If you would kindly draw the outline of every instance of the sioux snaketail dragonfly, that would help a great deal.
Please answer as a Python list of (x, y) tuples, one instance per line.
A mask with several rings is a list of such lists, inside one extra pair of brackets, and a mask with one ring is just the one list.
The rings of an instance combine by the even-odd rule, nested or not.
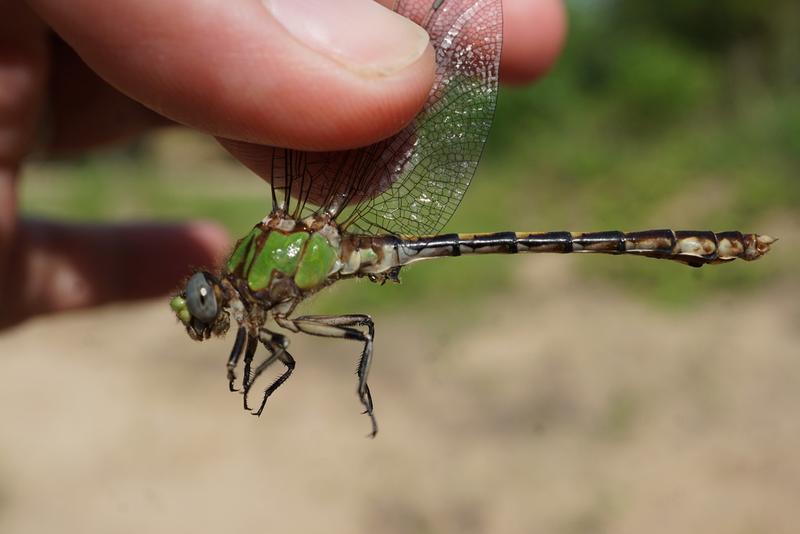
[[(192, 275), (182, 291), (171, 300), (171, 307), (193, 340), (225, 335), (232, 321), (237, 325), (236, 339), (226, 365), (230, 391), (234, 391), (235, 370), (243, 356), (242, 392), (245, 410), (249, 410), (248, 395), (259, 376), (276, 361), (286, 366), (283, 374), (264, 390), (255, 414), (260, 416), (270, 395), (289, 378), (295, 367), (286, 336), (276, 330), (353, 340), (364, 344), (357, 370), (357, 395), (372, 423), (371, 437), (377, 433), (372, 397), (367, 381), (373, 353), (374, 327), (371, 317), (361, 314), (330, 316), (311, 315), (292, 317), (298, 303), (341, 279), (364, 277), (379, 283), (397, 282), (401, 267), (423, 259), (471, 254), (572, 253), (630, 254), (677, 261), (696, 267), (739, 259), (754, 260), (766, 253), (775, 239), (765, 235), (735, 232), (652, 230), (637, 232), (513, 232), (436, 235), (451, 217), (466, 192), (480, 158), (494, 116), (502, 38), (501, 0), (398, 0), (394, 9), (428, 30), (436, 55), (436, 79), (425, 106), (415, 120), (395, 136), (364, 148), (338, 152), (316, 153), (274, 148), (254, 171), (270, 178), (272, 211), (235, 245), (227, 261), (218, 272), (199, 271)], [(237, 141), (223, 142), (234, 155), (253, 154), (264, 148)], [(265, 360), (254, 366), (253, 361), (259, 343), (268, 351)]]

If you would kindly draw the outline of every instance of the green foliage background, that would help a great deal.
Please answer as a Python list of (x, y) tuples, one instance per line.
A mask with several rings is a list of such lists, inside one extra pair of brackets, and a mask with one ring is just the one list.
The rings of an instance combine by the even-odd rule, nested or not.
[[(461, 231), (640, 229), (654, 227), (732, 229), (779, 234), (797, 227), (800, 200), (800, 5), (794, 0), (774, 0), (758, 3), (747, 0), (704, 1), (577, 0), (570, 3), (571, 30), (566, 50), (555, 70), (533, 88), (501, 90), (496, 119), (485, 155), (469, 193), (448, 229)], [(171, 132), (72, 160), (31, 164), (23, 184), (22, 209), (30, 215), (97, 221), (151, 218), (169, 220), (200, 217), (222, 221), (235, 237), (242, 235), (269, 210), (268, 187), (232, 160), (209, 139), (180, 132)], [(694, 270), (664, 262), (602, 257), (563, 258), (584, 275), (662, 305), (689, 306), (711, 292), (742, 293), (793, 275), (799, 253), (780, 244), (766, 261)], [(511, 271), (521, 258), (485, 257), (436, 262), (405, 270), (403, 287), (353, 284), (336, 288), (317, 299), (316, 311), (350, 311), (413, 306), (423, 310), (450, 309), (453, 297), (460, 300), (459, 313), (468, 313), (484, 296), (512, 289)]]

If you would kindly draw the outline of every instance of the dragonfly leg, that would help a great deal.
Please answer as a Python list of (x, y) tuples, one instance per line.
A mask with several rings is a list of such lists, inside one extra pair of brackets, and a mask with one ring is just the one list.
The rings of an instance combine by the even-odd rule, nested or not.
[(227, 376), (229, 383), (229, 390), (233, 392), (237, 391), (234, 385), (235, 378), (236, 378), (234, 370), (238, 363), (240, 357), (242, 353), (247, 336), (245, 327), (239, 327), (233, 347), (227, 363)]
[(251, 409), (247, 404), (248, 395), (257, 377), (277, 360), (277, 354), (270, 348), (268, 347), (269, 354), (265, 360), (258, 365), (253, 373), (251, 373), (249, 382), (243, 389), (244, 403), (246, 411)]
[(258, 340), (262, 343), (269, 353), (269, 355), (263, 362), (259, 364), (253, 372), (248, 374), (248, 382), (244, 390), (245, 396), (257, 379), (262, 373), (278, 359), (277, 354), (277, 348), (285, 349), (289, 345), (285, 336), (270, 331), (263, 328), (259, 331)]
[(243, 393), (243, 405), (244, 409), (249, 411), (250, 409), (247, 403), (247, 397), (246, 393), (249, 389), (251, 384), (251, 366), (257, 346), (258, 338), (255, 336), (248, 334), (244, 358), (244, 367), (242, 383)]
[(291, 355), (286, 350), (288, 343), (285, 336), (263, 329), (259, 331), (259, 339), (270, 354), (255, 370), (248, 386), (244, 393), (246, 398), (249, 390), (263, 371), (278, 360), (286, 366), (286, 371), (272, 383), (269, 387), (265, 389), (262, 401), (257, 411), (253, 412), (254, 415), (260, 416), (266, 404), (268, 397), (284, 383), (291, 375), (295, 367), (295, 361)]
[[(367, 381), (373, 353), (374, 323), (369, 315), (354, 314), (338, 316), (302, 316), (294, 319), (276, 318), (278, 324), (294, 332), (299, 332), (322, 337), (348, 339), (364, 342), (364, 348), (357, 369), (358, 383), (357, 394), (365, 410), (365, 414), (369, 415), (372, 426), (371, 438), (377, 434), (377, 424), (374, 414), (374, 408), (371, 394)], [(358, 327), (366, 327), (366, 332), (362, 331)]]

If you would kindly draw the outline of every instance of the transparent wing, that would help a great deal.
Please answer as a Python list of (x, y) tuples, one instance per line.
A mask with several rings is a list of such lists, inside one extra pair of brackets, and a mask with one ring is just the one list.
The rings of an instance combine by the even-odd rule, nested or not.
[[(363, 148), (336, 152), (307, 152), (276, 148), (266, 152), (263, 147), (257, 147), (263, 165), (258, 174), (271, 177), (273, 206), (298, 218), (327, 211), (348, 231), (372, 234), (387, 233), (410, 235), (436, 233), (448, 222), (466, 192), (479, 160), (493, 119), (496, 99), (502, 34), (501, 0), (399, 0), (394, 9), (427, 29), (436, 53), (436, 80), (424, 108), (414, 121), (393, 137)], [(256, 147), (247, 143), (229, 142), (225, 144), (234, 154), (255, 153)]]

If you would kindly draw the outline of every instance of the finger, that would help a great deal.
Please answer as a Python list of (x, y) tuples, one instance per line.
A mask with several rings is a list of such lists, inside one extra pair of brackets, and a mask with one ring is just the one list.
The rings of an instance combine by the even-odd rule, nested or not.
[(46, 118), (45, 138), (41, 140), (49, 155), (62, 155), (74, 153), (93, 147), (131, 139), (154, 127), (174, 123), (118, 91), (103, 80), (84, 63), (71, 48), (58, 38), (53, 37), (51, 49), (51, 69), (48, 106), (49, 114)]
[[(20, 162), (32, 145), (44, 95), (47, 65), (44, 40), (45, 30), (36, 17), (23, 3), (5, 1), (0, 3), (0, 283), (8, 278), (7, 267), (13, 259), (9, 254), (15, 230), (17, 213), (16, 182)], [(0, 290), (0, 297), (5, 295)]]
[(397, 132), (415, 116), (425, 100), (433, 82), (434, 62), (427, 35), (420, 27), (368, 0), (242, 0), (234, 3), (229, 0), (171, 0), (121, 0), (113, 3), (105, 0), (29, 0), (36, 10), (77, 52), (88, 65), (119, 90), (166, 117), (217, 135), (259, 143), (307, 149), (339, 149), (368, 144)]
[[(71, 48), (59, 39), (55, 39), (52, 48), (53, 57), (50, 90), (48, 133), (47, 144), (51, 154), (67, 154), (91, 147), (134, 137), (152, 127), (173, 124), (169, 120), (117, 91), (89, 69)], [(562, 47), (566, 29), (566, 17), (562, 0), (505, 0), (503, 4), (505, 22), (504, 48), (501, 73), (503, 82), (514, 84), (527, 83), (545, 73), (555, 60)], [(391, 7), (394, 0), (380, 0), (382, 4)]]
[(5, 289), (3, 303), (0, 307), (0, 328), (14, 324), (30, 316), (118, 301), (127, 301), (162, 295), (176, 289), (181, 279), (188, 274), (190, 267), (213, 267), (228, 249), (227, 234), (216, 225), (208, 223), (161, 225), (128, 224), (108, 226), (90, 225), (67, 225), (44, 221), (22, 221), (19, 227), (12, 252), (14, 258)]
[(544, 74), (553, 64), (562, 50), (566, 34), (567, 25), (566, 12), (562, 0), (503, 0), (504, 30), (504, 38), (501, 65), (501, 82), (512, 84), (529, 83)]
[[(502, 3), (504, 22), (503, 28), (504, 36), (503, 53), (501, 57), (501, 77), (515, 83), (530, 81), (544, 72), (555, 59), (561, 47), (565, 30), (564, 10), (560, 0), (506, 0)], [(220, 143), (239, 160), (264, 179), (269, 180), (273, 169), (274, 148), (257, 144), (219, 138)], [(486, 25), (472, 20), (466, 21), (457, 19), (459, 38), (476, 46), (480, 45), (486, 37)], [(401, 3), (402, 11), (417, 20), (424, 18), (431, 4), (427, 2)], [(469, 9), (474, 5), (471, 0), (454, 0), (441, 5), (440, 10), (448, 7), (456, 13)], [(312, 166), (323, 161), (314, 153), (307, 153), (304, 157), (305, 164)], [(487, 2), (480, 6), (486, 9), (497, 7), (495, 3)], [(376, 174), (376, 180), (367, 182), (391, 184), (391, 180), (380, 180)], [(311, 194), (310, 201), (319, 203), (325, 201)], [(378, 0), (389, 7), (393, 4), (393, 0)], [(395, 151), (401, 157), (406, 149)], [(478, 53), (474, 60), (479, 61), (483, 60)], [(392, 162), (385, 167), (391, 168), (396, 162)], [(438, 37), (443, 37), (440, 25)]]
[(22, 158), (27, 153), (34, 138), (44, 96), (47, 72), (46, 30), (35, 15), (23, 3), (6, 1), (0, 3), (0, 164), (9, 170), (15, 167)]
[[(501, 60), (501, 81), (511, 84), (530, 83), (545, 73), (553, 64), (562, 50), (566, 34), (567, 24), (566, 11), (563, 0), (503, 0), (503, 48)], [(389, 9), (394, 5), (395, 0), (377, 0)]]

